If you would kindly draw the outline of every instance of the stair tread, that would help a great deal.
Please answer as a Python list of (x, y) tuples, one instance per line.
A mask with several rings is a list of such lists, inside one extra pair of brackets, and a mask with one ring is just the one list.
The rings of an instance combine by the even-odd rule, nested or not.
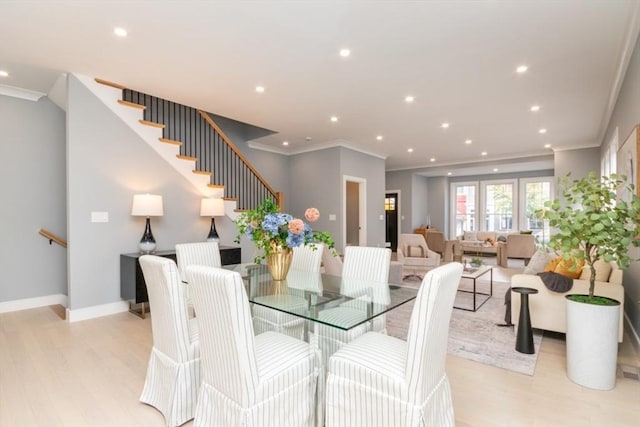
[(176, 158), (183, 160), (192, 161), (196, 161), (199, 159), (196, 157), (188, 156), (179, 154), (175, 156), (178, 157)]
[(206, 185), (211, 188), (225, 188), (225, 186), (224, 185), (216, 184), (210, 184), (212, 183)]
[(176, 145), (181, 147), (182, 143), (183, 142), (175, 140), (167, 138), (160, 137), (159, 140), (159, 141), (164, 143)]
[(125, 106), (141, 110), (145, 110), (147, 107), (144, 105), (139, 104), (128, 101), (122, 100), (118, 100), (118, 103), (124, 106)]
[(207, 175), (210, 176), (211, 174), (211, 172), (202, 170), (193, 170), (192, 172), (195, 174), (203, 175)]
[(118, 89), (122, 89), (120, 90), (126, 89), (126, 87), (117, 83), (111, 82), (103, 79), (97, 78), (94, 79), (97, 83), (112, 87)]
[(145, 120), (142, 119), (138, 121), (143, 125), (159, 128), (165, 129), (165, 125), (161, 123), (158, 123)]

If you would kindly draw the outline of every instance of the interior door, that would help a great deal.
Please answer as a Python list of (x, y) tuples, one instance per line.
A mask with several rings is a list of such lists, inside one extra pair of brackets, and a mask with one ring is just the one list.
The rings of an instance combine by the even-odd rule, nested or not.
[(387, 193), (385, 196), (385, 241), (389, 244), (392, 251), (397, 251), (398, 229), (398, 193)]

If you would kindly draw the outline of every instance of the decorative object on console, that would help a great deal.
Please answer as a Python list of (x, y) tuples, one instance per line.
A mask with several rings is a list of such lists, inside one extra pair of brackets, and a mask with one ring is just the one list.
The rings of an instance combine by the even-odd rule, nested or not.
[(149, 254), (154, 252), (156, 248), (156, 242), (152, 233), (150, 223), (150, 216), (163, 216), (163, 209), (162, 196), (158, 195), (144, 194), (138, 194), (134, 196), (131, 214), (133, 216), (142, 216), (146, 217), (146, 221), (145, 230), (139, 244), (140, 252), (144, 254)]
[(211, 216), (211, 225), (209, 233), (207, 237), (207, 241), (220, 241), (219, 236), (216, 229), (215, 222), (215, 216), (224, 216), (225, 212), (224, 207), (224, 200), (220, 198), (206, 198), (201, 200), (200, 216)]
[[(574, 257), (574, 270), (581, 260), (590, 271), (588, 295), (566, 295), (567, 335), (567, 375), (573, 382), (593, 389), (608, 390), (615, 386), (619, 329), (620, 301), (593, 295), (597, 273), (595, 263), (601, 258), (608, 262), (615, 261), (621, 270), (630, 266), (629, 246), (640, 246), (640, 224), (637, 219), (640, 215), (640, 199), (633, 190), (633, 186), (627, 184), (625, 176), (614, 174), (601, 177), (592, 172), (584, 178), (570, 182), (569, 174), (561, 180), (563, 204), (558, 199), (546, 202), (543, 209), (536, 212), (539, 218), (549, 220), (549, 225), (557, 229), (558, 233), (551, 236), (549, 247), (562, 251), (565, 262)], [(617, 195), (625, 191), (631, 195), (628, 201), (617, 200)]]

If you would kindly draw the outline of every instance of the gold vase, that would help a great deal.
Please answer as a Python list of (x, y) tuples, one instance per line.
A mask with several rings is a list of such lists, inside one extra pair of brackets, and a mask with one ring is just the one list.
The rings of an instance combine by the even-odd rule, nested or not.
[(273, 249), (271, 254), (266, 256), (267, 265), (272, 276), (275, 281), (281, 281), (286, 279), (291, 264), (293, 252), (291, 248), (283, 248), (279, 246)]

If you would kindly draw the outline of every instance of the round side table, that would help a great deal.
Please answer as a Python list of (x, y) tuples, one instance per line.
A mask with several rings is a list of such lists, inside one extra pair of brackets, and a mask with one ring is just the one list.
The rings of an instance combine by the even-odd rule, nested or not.
[(527, 354), (534, 354), (535, 350), (533, 340), (533, 335), (530, 317), (528, 298), (529, 295), (538, 293), (537, 289), (525, 287), (512, 287), (512, 291), (521, 294), (521, 303), (518, 326), (516, 345), (515, 347), (516, 351)]

